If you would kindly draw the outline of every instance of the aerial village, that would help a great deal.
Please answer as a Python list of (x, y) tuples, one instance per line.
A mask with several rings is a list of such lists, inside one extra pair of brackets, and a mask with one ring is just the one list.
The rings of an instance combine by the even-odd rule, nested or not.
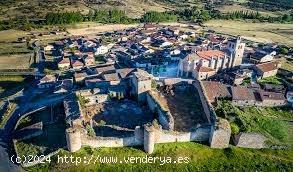
[[(154, 152), (154, 143), (189, 141), (207, 142), (213, 148), (225, 148), (229, 146), (231, 134), (231, 128), (228, 121), (218, 117), (214, 109), (218, 100), (225, 99), (238, 106), (251, 106), (268, 107), (293, 106), (293, 91), (292, 84), (277, 85), (257, 82), (260, 80), (274, 76), (280, 73), (292, 78), (286, 71), (279, 71), (281, 64), (279, 60), (279, 46), (275, 44), (267, 44), (259, 47), (257, 43), (252, 43), (239, 36), (235, 37), (217, 34), (211, 31), (200, 34), (190, 31), (182, 31), (178, 27), (153, 24), (145, 24), (140, 27), (98, 34), (94, 37), (82, 36), (72, 36), (47, 45), (40, 50), (40, 62), (46, 63), (46, 53), (51, 52), (55, 58), (52, 64), (58, 73), (40, 75), (36, 79), (35, 87), (42, 94), (55, 94), (66, 95), (62, 103), (66, 122), (66, 145), (69, 151), (75, 152), (85, 145), (96, 147), (114, 147), (143, 145), (146, 152), (150, 153)], [(233, 138), (236, 146), (254, 148), (260, 148), (265, 147), (265, 137), (256, 133), (242, 133)], [(40, 67), (38, 72), (43, 73)]]

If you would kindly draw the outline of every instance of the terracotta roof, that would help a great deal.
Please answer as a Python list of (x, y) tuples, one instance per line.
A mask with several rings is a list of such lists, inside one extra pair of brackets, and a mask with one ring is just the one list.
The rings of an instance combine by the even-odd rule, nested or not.
[(193, 53), (189, 54), (184, 58), (188, 61), (192, 61), (198, 59), (198, 58), (197, 54)]
[(245, 87), (237, 86), (238, 87), (233, 87), (232, 90), (232, 96), (233, 100), (255, 100), (255, 96), (252, 90), (249, 89)]
[(53, 75), (45, 75), (41, 80), (40, 78), (40, 82), (55, 82), (56, 81), (56, 77)]
[(225, 52), (218, 50), (210, 50), (206, 51), (200, 51), (196, 53), (200, 58), (208, 59), (213, 58), (220, 58), (225, 56)]
[(107, 66), (98, 68), (95, 69), (98, 74), (99, 74), (110, 71), (115, 71), (115, 67), (113, 65), (109, 65), (111, 66)]
[(267, 62), (269, 63), (264, 63), (256, 65), (256, 68), (262, 71), (263, 72), (267, 72), (278, 69), (278, 63), (276, 62)]
[(259, 91), (260, 96), (262, 101), (265, 100), (285, 100), (285, 98), (284, 94), (280, 93), (273, 92)]
[(80, 72), (82, 73), (75, 73), (74, 76), (75, 78), (79, 78), (86, 77), (88, 75), (84, 72)]
[(70, 64), (70, 59), (68, 58), (64, 58), (57, 64)]
[(72, 62), (72, 66), (75, 67), (79, 66), (83, 66), (84, 64), (78, 60), (73, 60)]
[(202, 81), (203, 86), (207, 97), (210, 102), (214, 102), (216, 98), (225, 97), (231, 97), (231, 95), (228, 89), (228, 86), (223, 84), (219, 82), (213, 81)]
[(202, 66), (197, 66), (195, 70), (199, 72), (214, 72), (215, 70), (211, 68)]
[(106, 81), (119, 81), (120, 79), (117, 73), (112, 73), (110, 74), (104, 74), (103, 77)]

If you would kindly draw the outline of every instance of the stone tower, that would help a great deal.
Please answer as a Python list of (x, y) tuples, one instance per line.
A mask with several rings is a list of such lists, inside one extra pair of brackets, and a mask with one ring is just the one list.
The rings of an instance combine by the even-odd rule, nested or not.
[(153, 76), (147, 72), (143, 70), (139, 69), (137, 69), (137, 72), (132, 73), (135, 75), (132, 78), (132, 91), (135, 95), (139, 103), (140, 102), (145, 102), (146, 100), (146, 95), (147, 91), (151, 90), (151, 88)]
[(71, 127), (66, 130), (66, 135), (67, 147), (70, 152), (74, 152), (78, 151), (81, 147), (82, 143), (81, 145), (81, 134), (78, 128), (75, 128)]
[(245, 43), (241, 43), (241, 38), (239, 35), (236, 39), (230, 40), (228, 42), (228, 49), (230, 53), (230, 61), (229, 66), (232, 67), (238, 66), (241, 65), (243, 57), (245, 45)]

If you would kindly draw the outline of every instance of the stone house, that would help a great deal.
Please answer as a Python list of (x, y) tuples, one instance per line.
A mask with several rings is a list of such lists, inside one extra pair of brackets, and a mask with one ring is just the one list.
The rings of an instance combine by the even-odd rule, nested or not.
[(44, 88), (51, 88), (55, 86), (57, 80), (56, 76), (52, 75), (45, 75), (44, 77), (39, 80), (38, 87), (39, 88), (43, 89)]
[(58, 69), (62, 70), (65, 69), (69, 69), (71, 67), (70, 63), (70, 59), (68, 58), (64, 58), (59, 62), (58, 63)]
[(75, 73), (74, 74), (74, 78), (76, 83), (83, 83), (85, 79), (87, 76), (88, 75), (84, 72), (77, 72)]
[(264, 63), (256, 65), (254, 68), (258, 76), (260, 76), (262, 78), (270, 77), (271, 76), (275, 76), (277, 74), (279, 67), (280, 69), (280, 64), (277, 62), (266, 62), (268, 63)]
[(255, 52), (251, 55), (250, 60), (254, 62), (255, 63), (263, 63), (273, 61), (274, 57), (276, 56), (276, 52), (274, 51), (269, 53), (265, 51), (257, 51)]
[(71, 65), (73, 69), (81, 69), (85, 66), (84, 65), (81, 61), (77, 60), (71, 60)]

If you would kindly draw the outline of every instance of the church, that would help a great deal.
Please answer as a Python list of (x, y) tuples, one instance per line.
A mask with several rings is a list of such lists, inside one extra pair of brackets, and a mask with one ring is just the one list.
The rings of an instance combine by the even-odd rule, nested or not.
[(199, 80), (203, 80), (208, 78), (212, 76), (217, 73), (217, 71), (228, 68), (233, 68), (233, 67), (241, 65), (243, 57), (245, 45), (246, 44), (241, 42), (241, 37), (235, 38), (237, 39), (229, 40), (225, 49), (221, 50), (210, 50), (198, 51), (194, 53), (188, 54), (184, 59), (180, 59), (178, 69), (177, 76), (180, 77), (194, 78)]

